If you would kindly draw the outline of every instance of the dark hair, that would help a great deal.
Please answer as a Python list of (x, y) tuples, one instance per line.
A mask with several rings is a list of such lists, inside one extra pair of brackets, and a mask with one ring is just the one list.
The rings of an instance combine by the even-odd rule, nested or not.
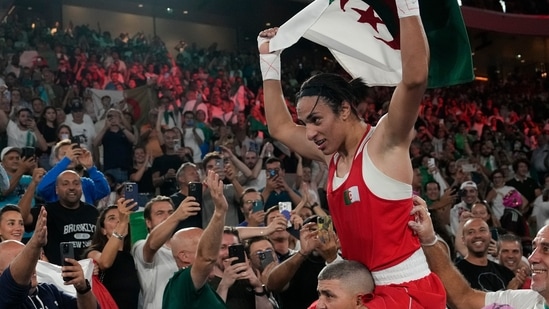
[(224, 234), (232, 235), (236, 237), (238, 241), (238, 243), (241, 243), (241, 239), (238, 230), (235, 228), (237, 227), (229, 226), (224, 226), (223, 233)]
[(21, 210), (17, 205), (13, 204), (8, 204), (1, 208), (0, 211), (0, 219), (2, 218), (3, 214), (9, 211), (14, 211), (20, 213), (21, 213)]
[(151, 201), (147, 202), (144, 208), (144, 212), (143, 213), (145, 220), (151, 220), (151, 215), (152, 207), (154, 203), (161, 202), (165, 202), (163, 201), (169, 202), (172, 206), (172, 208), (176, 208), (175, 207), (172, 201), (169, 197), (161, 195), (159, 195), (149, 200)]
[[(239, 201), (241, 206), (243, 206), (244, 202), (244, 196), (249, 193), (261, 193), (255, 188), (251, 187), (249, 187), (244, 190), (240, 196)], [(263, 200), (263, 196), (260, 194), (261, 198), (262, 202)]]
[(497, 174), (501, 174), (503, 176), (505, 175), (503, 171), (504, 170), (498, 169), (494, 170), (490, 175), (490, 180), (493, 181), (495, 175)]
[(215, 151), (214, 152), (210, 152), (206, 154), (203, 158), (202, 162), (203, 166), (203, 169), (206, 171), (207, 166), (208, 162), (214, 159), (222, 159), (222, 157), (220, 153)]
[(368, 88), (362, 79), (358, 78), (350, 81), (345, 80), (342, 76), (336, 74), (322, 73), (310, 78), (303, 83), (300, 90), (296, 96), (296, 102), (305, 97), (318, 96), (322, 98), (335, 114), (339, 114), (344, 100), (350, 104), (352, 113), (359, 118), (356, 108), (360, 102), (366, 99)]
[(427, 191), (427, 185), (433, 183), (435, 183), (439, 191), (441, 189), (440, 186), (441, 185), (437, 182), (433, 180), (426, 182), (423, 189), (425, 190), (423, 191)]
[(248, 257), (249, 258), (251, 258), (251, 254), (250, 249), (251, 245), (257, 242), (264, 241), (268, 241), (273, 247), (274, 249), (274, 245), (273, 243), (268, 237), (264, 236), (256, 236), (246, 240), (244, 243), (245, 250)]
[(266, 167), (269, 163), (270, 164), (278, 162), (280, 163), (280, 167), (283, 171), (285, 169), (284, 166), (283, 161), (276, 157), (271, 157), (267, 159), (264, 164), (265, 164)]
[(72, 130), (69, 125), (64, 124), (62, 124), (58, 126), (56, 132), (56, 140), (58, 139), (59, 133), (62, 128), (67, 128), (69, 132), (69, 138), (73, 137)]
[(267, 219), (268, 221), (268, 216), (272, 213), (276, 211), (280, 211), (278, 205), (276, 205), (267, 209), (267, 211), (265, 213), (264, 221), (264, 225), (267, 226), (268, 224)]
[[(46, 106), (42, 112), (40, 116), (39, 125), (46, 125), (47, 121), (46, 118), (46, 114), (48, 110), (53, 110), (57, 115), (57, 110), (52, 106)], [(53, 122), (54, 128), (58, 128), (58, 126), (57, 117)], [(57, 140), (57, 136), (56, 134), (56, 138)]]
[(522, 163), (526, 164), (527, 168), (530, 169), (530, 162), (528, 160), (521, 158), (516, 160), (512, 163), (513, 172), (514, 171), (516, 173), (518, 169), (519, 164)]
[[(96, 228), (92, 238), (91, 245), (85, 251), (82, 257), (84, 260), (91, 251), (102, 251), (106, 245), (109, 239), (107, 236), (102, 233), (101, 228), (105, 228), (104, 223), (107, 213), (111, 210), (118, 210), (116, 205), (109, 205), (101, 211), (97, 220), (96, 224)], [(123, 251), (129, 252), (131, 250), (131, 246), (130, 227), (128, 222), (128, 235), (124, 239)]]

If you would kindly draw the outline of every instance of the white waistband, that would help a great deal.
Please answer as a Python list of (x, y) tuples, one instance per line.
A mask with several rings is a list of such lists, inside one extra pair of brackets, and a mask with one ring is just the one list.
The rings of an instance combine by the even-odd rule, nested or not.
[(429, 275), (430, 273), (426, 259), (422, 249), (420, 248), (408, 258), (402, 262), (394, 266), (379, 271), (371, 272), (376, 285), (382, 285), (399, 284), (416, 280), (423, 278)]

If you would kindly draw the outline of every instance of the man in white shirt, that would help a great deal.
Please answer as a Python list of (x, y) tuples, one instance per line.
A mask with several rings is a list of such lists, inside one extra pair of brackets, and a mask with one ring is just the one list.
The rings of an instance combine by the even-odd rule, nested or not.
[(152, 309), (161, 309), (164, 290), (169, 280), (178, 269), (171, 250), (170, 239), (180, 221), (182, 221), (195, 214), (200, 210), (199, 204), (195, 202), (193, 197), (188, 197), (182, 201), (178, 208), (174, 212), (174, 206), (169, 197), (163, 196), (158, 196), (148, 202), (143, 213), (147, 227), (150, 233), (146, 239), (137, 241), (133, 246), (132, 250), (138, 275), (140, 281), (143, 304), (143, 308)]
[(16, 114), (17, 118), (16, 121), (10, 120), (4, 111), (0, 109), (0, 128), (6, 128), (6, 131), (8, 139), (8, 146), (21, 148), (24, 147), (35, 147), (39, 148), (43, 151), (47, 151), (47, 144), (44, 138), (37, 128), (36, 123), (32, 115), (32, 111), (27, 108), (20, 108)]
[(78, 138), (80, 144), (84, 145), (90, 152), (93, 148), (93, 140), (96, 135), (95, 126), (91, 123), (84, 121), (84, 106), (82, 102), (78, 97), (72, 101), (71, 106), (72, 121), (68, 119), (64, 124), (68, 125), (71, 129), (73, 137)]
[(449, 257), (447, 247), (437, 238), (432, 225), (425, 201), (415, 195), (414, 200), (415, 207), (410, 214), (416, 217), (414, 221), (410, 221), (409, 225), (417, 234), (431, 270), (438, 275), (444, 285), (447, 292), (448, 303), (452, 308), (463, 309), (497, 308), (502, 305), (509, 305), (513, 308), (530, 309), (544, 309), (549, 299), (549, 279), (547, 273), (549, 266), (549, 254), (547, 254), (549, 238), (549, 226), (546, 226), (539, 231), (533, 242), (533, 252), (529, 258), (533, 274), (532, 279), (531, 290), (509, 290), (494, 292), (484, 292), (472, 289), (452, 263)]

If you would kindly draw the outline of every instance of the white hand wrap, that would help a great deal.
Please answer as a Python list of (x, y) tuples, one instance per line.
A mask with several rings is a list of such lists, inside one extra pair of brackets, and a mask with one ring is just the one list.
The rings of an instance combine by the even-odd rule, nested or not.
[[(260, 66), (263, 80), (280, 80), (281, 72), (281, 64), (280, 57), (281, 51), (277, 51), (272, 53), (266, 54), (260, 54)], [(258, 47), (262, 45), (265, 42), (269, 41), (269, 39), (258, 36)]]
[(418, 16), (420, 15), (419, 4), (419, 0), (396, 0), (397, 11), (398, 13), (399, 18), (402, 18), (412, 16)]

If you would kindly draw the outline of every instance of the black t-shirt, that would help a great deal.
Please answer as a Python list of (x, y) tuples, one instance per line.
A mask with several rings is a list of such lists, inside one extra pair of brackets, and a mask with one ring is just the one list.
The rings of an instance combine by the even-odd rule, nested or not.
[[(152, 170), (151, 168), (147, 168), (138, 182), (136, 182), (138, 185), (138, 189), (139, 193), (155, 194), (155, 188), (153, 184), (152, 177)], [(132, 168), (129, 173), (129, 175), (135, 174), (138, 170), (136, 168)]]
[[(187, 220), (180, 221), (175, 231), (177, 231), (181, 229), (191, 227), (195, 227), (202, 228), (202, 211), (199, 211), (197, 214), (186, 219)], [(171, 199), (174, 204), (176, 210), (179, 206), (179, 204), (188, 196), (186, 196), (180, 192), (178, 192), (170, 196)]]
[(515, 178), (511, 179), (512, 180), (507, 181), (506, 185), (514, 187), (517, 191), (518, 191), (527, 199), (529, 203), (532, 203), (536, 198), (535, 192), (539, 187), (537, 183), (531, 178), (527, 178), (523, 181), (520, 181)]
[(104, 157), (104, 170), (114, 169), (119, 168), (123, 170), (127, 171), (131, 168), (132, 164), (132, 144), (121, 130), (114, 132), (107, 130), (104, 135), (102, 141), (104, 152), (103, 159)]
[(507, 289), (507, 285), (514, 278), (514, 273), (506, 267), (491, 261), (490, 260), (486, 266), (479, 266), (472, 264), (464, 259), (456, 263), (456, 266), (470, 284), (472, 288), (483, 291), (498, 291)]
[[(75, 209), (69, 209), (62, 206), (58, 201), (54, 203), (46, 204), (47, 216), (47, 224), (48, 240), (47, 244), (44, 248), (44, 252), (50, 263), (58, 265), (62, 265), (59, 243), (64, 242), (70, 242), (74, 245), (75, 260), (81, 259), (85, 249), (89, 247), (96, 228), (96, 222), (99, 214), (97, 209), (92, 205), (81, 202), (79, 207)], [(40, 207), (34, 207), (30, 210), (33, 217), (32, 225), (28, 228), (33, 231), (40, 211)]]
[(300, 266), (290, 281), (288, 289), (278, 295), (282, 308), (287, 309), (297, 309), (308, 308), (309, 305), (318, 299), (317, 287), (318, 281), (317, 277), (320, 272), (325, 266), (325, 260), (319, 256), (315, 256), (311, 254), (306, 259)]
[(119, 308), (123, 308), (134, 309), (138, 307), (138, 301), (140, 286), (135, 265), (134, 260), (130, 252), (124, 251), (118, 251), (114, 261), (111, 267), (99, 273), (103, 283), (117, 304)]
[[(43, 136), (46, 142), (47, 143), (51, 143), (57, 141), (57, 133), (56, 135), (57, 128), (55, 127), (49, 127), (46, 123), (42, 122), (37, 125), (39, 131)], [(49, 154), (47, 155), (51, 154), (52, 147), (48, 146), (48, 148), (46, 152), (42, 152), (38, 147), (36, 150), (36, 155), (39, 156), (44, 153)]]
[[(152, 173), (159, 172), (161, 176), (166, 174), (169, 169), (173, 169), (177, 171), (184, 162), (178, 155), (163, 155), (154, 159), (151, 169)], [(169, 196), (177, 192), (177, 184), (175, 178), (169, 179), (167, 177), (160, 187), (160, 194), (165, 196)]]
[[(226, 302), (227, 308), (232, 309), (255, 309), (255, 294), (253, 293), (253, 289), (251, 285), (247, 279), (240, 279), (235, 281), (231, 287), (230, 286), (227, 293)], [(213, 290), (216, 291), (222, 278), (214, 276), (208, 283)]]

